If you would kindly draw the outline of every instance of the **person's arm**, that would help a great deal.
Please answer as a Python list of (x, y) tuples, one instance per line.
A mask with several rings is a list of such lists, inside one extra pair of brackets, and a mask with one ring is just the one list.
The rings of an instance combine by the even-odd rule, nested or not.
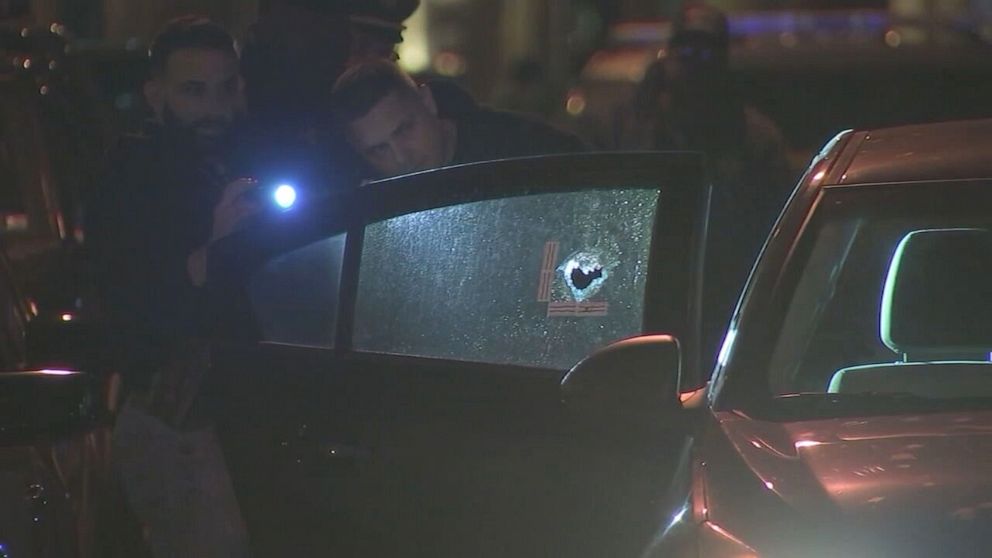
[(187, 258), (187, 275), (195, 287), (202, 287), (206, 281), (210, 245), (238, 230), (243, 224), (246, 219), (258, 213), (260, 208), (257, 203), (247, 198), (246, 194), (257, 186), (257, 182), (249, 179), (239, 179), (228, 184), (218, 204), (214, 209), (211, 236), (207, 243), (194, 250)]

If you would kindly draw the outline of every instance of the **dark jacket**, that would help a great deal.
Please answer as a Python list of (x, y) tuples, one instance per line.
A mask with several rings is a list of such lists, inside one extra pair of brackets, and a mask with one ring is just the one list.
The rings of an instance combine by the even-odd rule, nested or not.
[(225, 181), (223, 170), (215, 163), (210, 163), (196, 154), (188, 138), (171, 137), (160, 126), (148, 125), (141, 132), (123, 137), (109, 159), (104, 179), (86, 205), (86, 247), (101, 321), (106, 325), (112, 365), (121, 370), (132, 387), (147, 387), (152, 375), (188, 340), (202, 335), (202, 293), (191, 282), (187, 274), (187, 257), (209, 239), (213, 209), (220, 197)]
[(454, 121), (457, 127), (457, 143), (453, 163), (457, 164), (488, 160), (537, 155), (581, 152), (586, 150), (586, 146), (576, 136), (557, 129), (537, 118), (528, 115), (496, 110), (479, 105), (464, 91), (450, 82), (437, 81), (428, 84), (434, 97), (441, 118)]

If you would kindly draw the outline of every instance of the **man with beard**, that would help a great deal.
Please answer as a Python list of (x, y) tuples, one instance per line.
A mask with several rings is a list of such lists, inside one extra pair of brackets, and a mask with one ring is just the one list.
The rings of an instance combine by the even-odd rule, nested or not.
[(628, 149), (689, 150), (705, 153), (713, 186), (706, 260), (704, 326), (708, 351), (714, 357), (717, 345), (752, 265), (792, 188), (794, 177), (789, 165), (782, 135), (772, 121), (745, 102), (737, 93), (729, 65), (730, 40), (727, 19), (720, 10), (701, 4), (688, 4), (678, 16), (665, 55), (648, 70), (632, 109), (621, 114), (618, 147)]
[(125, 136), (110, 161), (106, 178), (87, 206), (86, 243), (94, 275), (99, 315), (106, 328), (109, 366), (123, 374), (127, 399), (114, 432), (115, 469), (131, 512), (143, 525), (146, 540), (153, 556), (247, 556), (247, 542), (237, 505), (209, 419), (195, 402), (198, 386), (209, 365), (203, 314), (202, 285), (208, 245), (234, 231), (256, 208), (240, 194), (253, 185), (245, 181), (228, 182), (226, 160), (243, 99), (239, 62), (232, 37), (222, 28), (203, 18), (187, 17), (168, 23), (150, 48), (150, 75), (143, 92), (151, 113), (141, 132)]

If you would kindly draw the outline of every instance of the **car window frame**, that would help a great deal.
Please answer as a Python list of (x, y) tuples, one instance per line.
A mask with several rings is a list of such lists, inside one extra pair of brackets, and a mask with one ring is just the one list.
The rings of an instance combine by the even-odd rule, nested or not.
[[(227, 316), (213, 322), (222, 337), (230, 339), (231, 321), (244, 320), (244, 310), (232, 313), (231, 308), (249, 303), (238, 292), (256, 270), (274, 258), (343, 232), (346, 236), (334, 348), (310, 348), (368, 359), (410, 359), (446, 361), (424, 357), (355, 352), (352, 342), (360, 265), (366, 226), (398, 216), (474, 202), (529, 195), (629, 188), (657, 189), (662, 192), (656, 212), (645, 292), (643, 326), (644, 333), (665, 332), (683, 336), (687, 368), (695, 365), (697, 358), (702, 255), (709, 190), (701, 155), (689, 152), (635, 152), (627, 153), (591, 153), (530, 157), (482, 162), (437, 169), (368, 183), (353, 191), (335, 194), (316, 204), (286, 212), (269, 212), (252, 225), (211, 247), (208, 298), (217, 315)], [(536, 370), (514, 365), (468, 362), (464, 365)], [(243, 342), (250, 341), (251, 332), (239, 331), (234, 336)], [(665, 249), (680, 244), (689, 248), (674, 255)], [(665, 290), (685, 293), (675, 297), (665, 297)], [(471, 188), (452, 188), (450, 184), (471, 184)], [(665, 315), (678, 318), (664, 324)]]

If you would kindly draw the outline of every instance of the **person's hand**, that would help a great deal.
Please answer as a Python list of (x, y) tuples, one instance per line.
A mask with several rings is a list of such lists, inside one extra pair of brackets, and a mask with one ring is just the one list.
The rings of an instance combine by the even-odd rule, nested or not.
[(254, 179), (243, 178), (231, 182), (226, 186), (220, 201), (214, 209), (211, 235), (207, 244), (197, 249), (188, 257), (187, 264), (188, 275), (193, 284), (198, 287), (205, 283), (207, 267), (207, 255), (209, 244), (219, 240), (231, 234), (241, 228), (247, 219), (257, 214), (261, 209), (259, 203), (251, 199), (247, 194), (259, 186)]
[(214, 242), (223, 238), (238, 230), (248, 218), (258, 213), (261, 209), (260, 203), (249, 198), (248, 193), (258, 187), (258, 182), (252, 179), (243, 178), (231, 182), (226, 186), (220, 201), (214, 209), (213, 216), (213, 224), (210, 242)]

